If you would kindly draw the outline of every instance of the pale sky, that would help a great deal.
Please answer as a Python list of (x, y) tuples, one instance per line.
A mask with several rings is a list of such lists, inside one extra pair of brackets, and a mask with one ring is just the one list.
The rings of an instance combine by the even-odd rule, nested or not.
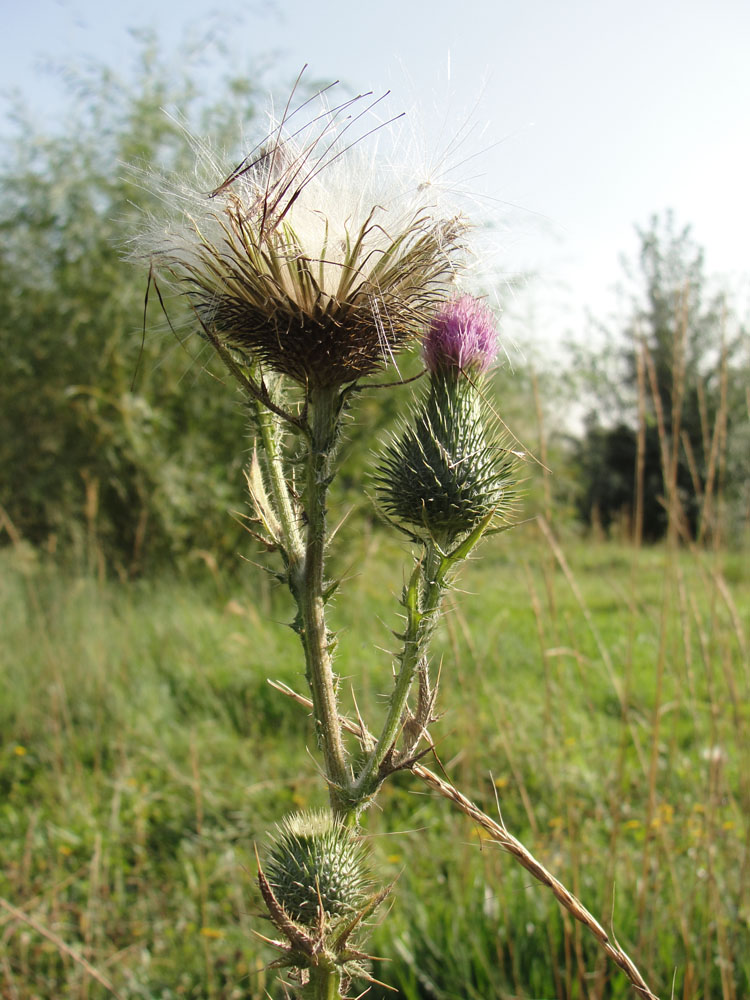
[(128, 0), (127, 4), (96, 0), (4, 0), (0, 69), (0, 91), (18, 86), (34, 109), (54, 109), (59, 84), (38, 69), (45, 56), (69, 61), (92, 56), (125, 71), (134, 52), (127, 28), (153, 26), (169, 51), (189, 25), (194, 35), (218, 19), (229, 25), (238, 68), (275, 52), (269, 82), (288, 83), (305, 62), (316, 79), (344, 79), (354, 90), (392, 91), (388, 111), (407, 110), (417, 129), (438, 146), (470, 122), (466, 154), (479, 153), (463, 166), (465, 182), (504, 219), (500, 260), (508, 273), (532, 270), (537, 274), (531, 294), (517, 306), (529, 315), (535, 341), (554, 343), (568, 328), (582, 328), (581, 311), (588, 305), (601, 317), (615, 305), (611, 290), (620, 277), (619, 254), (635, 252), (634, 223), (645, 225), (651, 214), (670, 207), (706, 249), (708, 272), (728, 275), (746, 294), (750, 262), (746, 248), (750, 231), (750, 4), (745, 0), (653, 0), (560, 2), (556, 0), (428, 0), (280, 0), (276, 3), (205, 3), (198, 0)]

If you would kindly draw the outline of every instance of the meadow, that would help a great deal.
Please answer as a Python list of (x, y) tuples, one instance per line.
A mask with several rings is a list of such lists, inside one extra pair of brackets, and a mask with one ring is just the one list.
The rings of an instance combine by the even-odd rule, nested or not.
[[(192, 580), (166, 576), (123, 584), (64, 572), (22, 544), (0, 551), (0, 979), (2, 1000), (98, 1000), (102, 998), (253, 1000), (276, 995), (269, 951), (252, 932), (268, 933), (254, 879), (254, 848), (283, 813), (323, 803), (311, 721), (303, 709), (267, 684), (274, 677), (303, 692), (304, 679), (288, 596), (252, 566), (209, 566)], [(709, 551), (665, 545), (642, 548), (552, 532), (536, 521), (489, 540), (462, 572), (434, 648), (441, 665), (440, 721), (431, 731), (438, 759), (427, 760), (525, 843), (584, 903), (625, 948), (660, 998), (737, 1000), (750, 994), (750, 705), (750, 565), (743, 551)], [(616, 998), (636, 995), (586, 931), (469, 820), (406, 773), (387, 785), (365, 824), (380, 870), (397, 881), (387, 922), (373, 931), (372, 950), (386, 959), (374, 973), (396, 988), (405, 999)], [(338, 547), (357, 572), (334, 610), (343, 710), (353, 713), (352, 688), (365, 718), (378, 719), (387, 689), (404, 552), (378, 529), (357, 524)]]

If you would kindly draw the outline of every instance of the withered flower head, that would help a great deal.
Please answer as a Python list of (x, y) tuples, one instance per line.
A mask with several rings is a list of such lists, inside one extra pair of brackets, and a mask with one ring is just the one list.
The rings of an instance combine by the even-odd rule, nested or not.
[(157, 271), (168, 274), (189, 300), (206, 335), (240, 355), (258, 361), (308, 387), (331, 387), (356, 380), (382, 367), (429, 322), (436, 306), (449, 293), (466, 224), (439, 206), (435, 190), (393, 164), (378, 165), (355, 132), (371, 105), (360, 110), (357, 99), (324, 111), (303, 127), (296, 127), (295, 112), (285, 115), (264, 143), (218, 184), (223, 174), (210, 151), (199, 149), (203, 168), (212, 177), (204, 191), (162, 184), (161, 197), (178, 215), (167, 228), (155, 223), (140, 242)]

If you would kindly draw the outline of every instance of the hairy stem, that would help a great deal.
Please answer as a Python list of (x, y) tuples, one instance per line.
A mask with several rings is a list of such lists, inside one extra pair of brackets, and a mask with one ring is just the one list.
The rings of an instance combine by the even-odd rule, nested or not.
[(327, 389), (310, 395), (311, 424), (308, 445), (304, 503), (307, 522), (304, 557), (300, 566), (291, 568), (290, 583), (299, 608), (298, 628), (306, 657), (306, 677), (312, 695), (315, 721), (322, 748), (331, 804), (334, 813), (345, 814), (348, 810), (346, 803), (350, 779), (341, 732), (325, 611), (324, 557), (326, 537), (326, 498), (332, 472), (339, 427), (341, 400), (338, 390)]
[(397, 739), (402, 725), (408, 697), (420, 661), (426, 652), (446, 585), (442, 569), (444, 558), (435, 545), (431, 542), (426, 545), (423, 558), (418, 564), (404, 592), (403, 604), (406, 610), (406, 625), (403, 647), (399, 658), (400, 666), (389, 704), (387, 716), (375, 747), (370, 754), (355, 783), (356, 799), (361, 802), (375, 791), (379, 782), (378, 771)]
[(313, 967), (310, 971), (310, 978), (308, 990), (305, 995), (310, 996), (312, 1000), (341, 1000), (340, 986), (342, 981), (338, 970), (321, 967)]
[(290, 568), (297, 565), (301, 561), (304, 550), (298, 517), (294, 509), (282, 461), (279, 432), (275, 415), (255, 399), (256, 421), (262, 443), (261, 454), (264, 458), (267, 476), (284, 539), (284, 545)]

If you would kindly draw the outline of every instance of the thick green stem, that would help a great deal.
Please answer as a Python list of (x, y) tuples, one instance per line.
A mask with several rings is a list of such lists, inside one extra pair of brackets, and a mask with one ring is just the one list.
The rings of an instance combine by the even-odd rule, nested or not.
[(310, 980), (308, 989), (305, 995), (314, 1000), (341, 1000), (340, 988), (341, 984), (341, 975), (337, 969), (330, 969), (323, 967), (313, 967), (310, 971)]
[(289, 577), (300, 611), (299, 629), (306, 659), (306, 674), (312, 697), (316, 724), (322, 747), (332, 810), (339, 815), (348, 812), (346, 804), (351, 779), (343, 744), (325, 614), (324, 558), (326, 537), (326, 496), (331, 477), (339, 423), (341, 402), (338, 389), (317, 391), (310, 397), (311, 431), (309, 436), (304, 501), (307, 525), (303, 562)]
[(379, 769), (398, 737), (402, 725), (408, 697), (419, 663), (426, 652), (445, 588), (445, 581), (442, 569), (444, 558), (435, 545), (430, 542), (426, 547), (423, 560), (419, 563), (405, 591), (404, 603), (406, 608), (407, 616), (404, 644), (400, 657), (400, 667), (390, 700), (387, 716), (375, 747), (369, 756), (354, 785), (354, 801), (364, 801), (377, 787)]

